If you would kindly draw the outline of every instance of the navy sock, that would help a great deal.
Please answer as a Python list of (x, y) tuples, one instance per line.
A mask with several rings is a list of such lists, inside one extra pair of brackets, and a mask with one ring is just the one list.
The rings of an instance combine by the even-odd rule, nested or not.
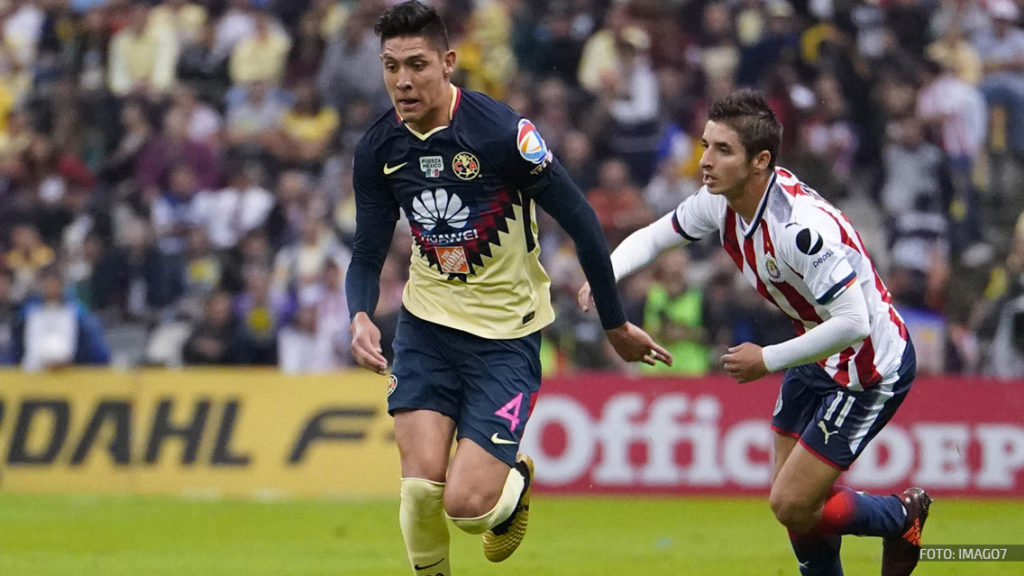
[(899, 498), (893, 495), (881, 496), (859, 493), (845, 487), (836, 487), (826, 500), (821, 521), (812, 532), (819, 534), (850, 534), (866, 536), (894, 537), (902, 534), (906, 513)]
[(824, 535), (809, 533), (801, 534), (790, 531), (789, 535), (792, 547), (799, 563), (799, 569), (801, 576), (843, 576), (840, 556), (841, 536), (837, 534)]

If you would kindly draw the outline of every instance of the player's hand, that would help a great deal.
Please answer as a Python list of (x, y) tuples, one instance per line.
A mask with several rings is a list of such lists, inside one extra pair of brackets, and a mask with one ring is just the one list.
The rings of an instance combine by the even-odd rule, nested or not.
[(585, 282), (578, 291), (577, 297), (577, 301), (580, 308), (584, 313), (589, 312), (590, 309), (595, 306), (590, 287), (589, 282)]
[(387, 359), (383, 356), (380, 342), (382, 333), (365, 312), (359, 312), (354, 316), (350, 327), (351, 338), (351, 355), (358, 365), (382, 375), (387, 375)]
[(673, 362), (673, 357), (668, 351), (658, 344), (642, 329), (626, 321), (624, 325), (610, 330), (606, 330), (606, 334), (613, 347), (620, 357), (629, 362), (641, 361), (652, 366), (659, 362), (671, 366)]
[(736, 346), (728, 348), (727, 353), (722, 356), (722, 364), (726, 372), (740, 383), (747, 383), (758, 379), (769, 373), (763, 361), (762, 347), (749, 342), (745, 342)]

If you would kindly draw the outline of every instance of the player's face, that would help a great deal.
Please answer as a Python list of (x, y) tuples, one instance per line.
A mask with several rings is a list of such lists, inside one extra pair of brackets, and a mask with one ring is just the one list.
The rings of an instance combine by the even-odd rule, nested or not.
[(386, 88), (397, 112), (408, 125), (416, 131), (425, 133), (434, 128), (447, 124), (451, 94), (449, 78), (455, 63), (455, 52), (439, 53), (425, 38), (418, 36), (403, 36), (388, 39), (383, 44), (381, 57)]
[(700, 160), (703, 184), (707, 186), (709, 193), (722, 195), (731, 201), (742, 194), (751, 178), (754, 162), (749, 158), (737, 132), (726, 124), (709, 120), (706, 124), (702, 139), (704, 150)]

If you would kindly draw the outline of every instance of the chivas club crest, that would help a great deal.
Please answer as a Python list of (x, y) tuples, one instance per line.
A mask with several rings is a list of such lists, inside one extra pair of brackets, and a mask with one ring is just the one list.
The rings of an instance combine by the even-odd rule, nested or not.
[(775, 259), (769, 255), (765, 255), (765, 268), (769, 276), (772, 280), (777, 282), (782, 279), (781, 271)]

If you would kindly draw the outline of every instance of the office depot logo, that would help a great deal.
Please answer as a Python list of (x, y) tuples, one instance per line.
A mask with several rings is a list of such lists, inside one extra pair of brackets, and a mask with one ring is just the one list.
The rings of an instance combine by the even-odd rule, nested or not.
[[(635, 492), (694, 493), (767, 492), (773, 467), (774, 433), (768, 428), (772, 403), (767, 401), (758, 415), (746, 405), (732, 407), (734, 398), (746, 392), (735, 386), (724, 393), (679, 393), (619, 392), (593, 402), (590, 395), (541, 394), (523, 438), (523, 448), (536, 462), (538, 485), (556, 492), (625, 493)], [(1024, 426), (1013, 423), (977, 421), (977, 413), (963, 421), (893, 421), (874, 439), (843, 480), (855, 488), (883, 492), (914, 485), (967, 494), (1024, 494)]]

